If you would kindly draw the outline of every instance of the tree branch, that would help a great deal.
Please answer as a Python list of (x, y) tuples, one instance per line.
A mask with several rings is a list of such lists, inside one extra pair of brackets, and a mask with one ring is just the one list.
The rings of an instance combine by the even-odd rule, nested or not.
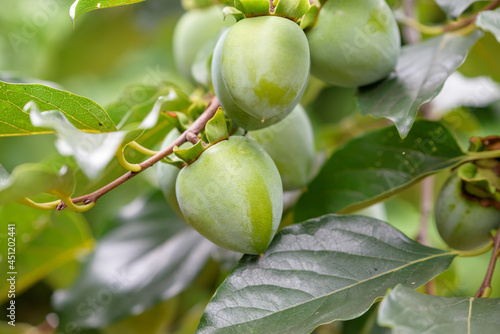
[(496, 264), (498, 255), (500, 248), (500, 231), (498, 231), (494, 239), (494, 245), (492, 254), (489, 266), (484, 280), (481, 286), (478, 291), (474, 297), (479, 298), (484, 296), (487, 290), (491, 291), (491, 283)]
[[(214, 116), (220, 105), (216, 96), (211, 101), (207, 108), (193, 124), (170, 145), (166, 148), (140, 164), (141, 170), (137, 172), (132, 172), (130, 171), (103, 187), (89, 194), (72, 199), (72, 203), (81, 203), (85, 204), (94, 203), (102, 196), (124, 183), (158, 162), (172, 153), (175, 146), (180, 146), (187, 141), (186, 135), (189, 133), (196, 135), (202, 131), (209, 120)], [(57, 206), (57, 210), (63, 210), (67, 206), (62, 202)]]

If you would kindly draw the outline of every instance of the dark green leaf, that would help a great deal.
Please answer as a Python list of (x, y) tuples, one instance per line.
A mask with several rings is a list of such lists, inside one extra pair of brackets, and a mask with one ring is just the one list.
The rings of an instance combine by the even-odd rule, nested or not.
[(495, 10), (491, 11), (484, 11), (479, 14), (476, 22), (477, 26), (483, 29), (492, 33), (500, 44), (500, 7)]
[[(15, 269), (10, 271), (17, 272), (16, 279), (16, 294), (19, 294), (54, 270), (90, 251), (94, 242), (86, 220), (82, 216), (67, 210), (63, 212), (49, 212), (32, 209), (16, 203), (0, 207), (0, 220), (4, 229), (0, 235), (1, 244), (7, 246), (7, 224), (16, 224), (16, 252)], [(5, 279), (0, 284), (0, 302), (7, 298), (8, 283)], [(0, 258), (0, 264), (1, 268), (7, 268), (6, 264), (7, 256)]]
[(273, 333), (302, 334), (311, 332), (317, 326), (337, 320), (353, 319), (366, 312), (376, 299), (384, 296), (388, 289), (400, 284), (416, 288), (448, 268), (455, 255), (449, 252), (426, 247), (408, 238), (389, 225), (377, 220), (360, 216), (345, 216), (329, 215), (285, 228), (278, 234), (262, 257), (245, 255), (218, 290), (207, 307), (196, 333)]
[(114, 7), (132, 4), (144, 1), (145, 0), (76, 0), (72, 5), (70, 9), (70, 18), (74, 21), (80, 16), (90, 11), (98, 9)]
[(485, 298), (478, 299), (470, 297), (458, 297), (450, 298), (437, 296), (425, 295), (416, 292), (409, 288), (402, 286), (396, 286), (382, 302), (379, 313), (378, 320), (379, 324), (392, 328), (394, 334), (447, 334), (470, 333), (493, 334), (499, 333), (500, 319), (498, 315), (500, 311), (500, 298), (493, 299)]
[(437, 96), (446, 80), (464, 61), (468, 51), (482, 35), (482, 31), (476, 31), (467, 36), (462, 36), (447, 34), (426, 40), (420, 43), (403, 47), (395, 72), (382, 82), (361, 89), (358, 100), (360, 109), (363, 114), (387, 118), (395, 123), (401, 136), (405, 137), (409, 132), (414, 121), (419, 107), (423, 104), (430, 101)]
[(57, 110), (64, 114), (75, 127), (83, 131), (90, 132), (104, 132), (115, 131), (116, 127), (102, 107), (92, 100), (61, 90), (38, 84), (11, 84), (0, 81), (0, 136), (36, 134), (54, 132), (50, 130), (33, 126), (30, 120), (30, 114), (24, 108), (28, 102), (34, 101), (41, 110)]
[(124, 223), (99, 240), (95, 252), (84, 265), (80, 277), (70, 289), (57, 291), (54, 297), (54, 304), (64, 324), (73, 324), (81, 328), (95, 328), (106, 326), (130, 315), (138, 315), (163, 300), (170, 299), (189, 285), (203, 267), (214, 245), (184, 224), (166, 204), (160, 191), (151, 198), (140, 197), (122, 210), (116, 219)]
[(472, 3), (480, 1), (486, 1), (484, 0), (436, 0), (437, 3), (449, 16), (453, 17), (457, 17), (463, 13)]
[(392, 126), (371, 132), (351, 140), (334, 153), (308, 188), (308, 192), (301, 197), (298, 203), (296, 213), (296, 220), (298, 221), (333, 212), (352, 212), (360, 209), (382, 200), (414, 183), (428, 175), (453, 166), (460, 163), (466, 156), (458, 145), (453, 135), (439, 123), (428, 121), (417, 121), (408, 136), (404, 140), (399, 138), (396, 128)]

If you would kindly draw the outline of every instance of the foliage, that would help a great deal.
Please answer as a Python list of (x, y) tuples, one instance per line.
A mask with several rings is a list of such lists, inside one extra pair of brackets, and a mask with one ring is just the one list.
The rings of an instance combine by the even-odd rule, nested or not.
[[(228, 1), (194, 0), (179, 0), (78, 0), (73, 2), (24, 0), (6, 3), (0, 14), (0, 172), (1, 266), (5, 276), (0, 285), (0, 299), (6, 309), (15, 300), (15, 328), (8, 317), (0, 320), (1, 333), (230, 333), (497, 333), (500, 277), (495, 267), (500, 247), (497, 218), (500, 205), (500, 1), (463, 0), (414, 1), (414, 9), (404, 1), (360, 0), (356, 5), (346, 0), (321, 12), (324, 1)], [(388, 34), (375, 35), (390, 26), (392, 40), (401, 33), (401, 48), (392, 41), (391, 57), (382, 69), (372, 60), (387, 56), (380, 46)], [(235, 145), (230, 154), (221, 149), (239, 140), (232, 136), (243, 136), (251, 151)], [(300, 118), (286, 117), (301, 101)], [(348, 14), (339, 26), (327, 15), (342, 15)], [(321, 33), (322, 23), (329, 24), (329, 36)], [(383, 12), (369, 12), (365, 9), (380, 5)], [(8, 279), (15, 275), (15, 297)], [(337, 72), (352, 79), (349, 83), (335, 76)], [(335, 50), (338, 63), (327, 63)], [(454, 186), (439, 192), (448, 179)], [(250, 249), (246, 256), (233, 250)], [(480, 242), (471, 239), (480, 233)]]

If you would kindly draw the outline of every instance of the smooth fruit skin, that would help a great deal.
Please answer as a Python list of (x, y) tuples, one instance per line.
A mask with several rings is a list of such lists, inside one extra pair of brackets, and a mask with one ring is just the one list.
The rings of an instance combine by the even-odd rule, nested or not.
[(297, 105), (293, 111), (283, 120), (271, 126), (264, 129), (249, 132), (249, 137), (255, 141), (266, 150), (273, 160), (280, 173), (284, 191), (299, 189), (305, 187), (309, 182), (315, 155), (314, 136), (312, 126), (309, 118), (305, 110), (301, 105)]
[(205, 237), (221, 247), (238, 252), (252, 254), (262, 254), (268, 246), (279, 226), (282, 214), (283, 204), (283, 195), (282, 186), (278, 171), (269, 155), (255, 142), (245, 137), (231, 137), (205, 150), (194, 163), (183, 168), (177, 177), (176, 192), (180, 207), (189, 224)]
[(304, 92), (308, 82), (310, 65), (310, 58), (309, 49), (305, 35), (298, 25), (292, 21), (281, 17), (263, 16), (244, 19), (237, 23), (221, 36), (216, 46), (212, 63), (212, 80), (215, 92), (218, 97), (225, 112), (239, 125), (247, 130), (253, 130), (263, 128), (274, 124), (288, 115), (298, 103)]
[(235, 23), (235, 19), (230, 15), (224, 20), (221, 6), (211, 6), (206, 8), (192, 9), (182, 15), (175, 28), (173, 35), (173, 48), (174, 60), (178, 68), (183, 75), (191, 81), (195, 82), (191, 72), (191, 68), (198, 53), (204, 45), (219, 34), (223, 28), (229, 27)]
[(315, 26), (307, 32), (311, 55), (311, 70), (312, 74), (327, 83), (344, 87), (356, 87), (371, 84), (385, 77), (395, 68), (400, 52), (400, 33), (395, 19), (385, 0), (327, 0), (320, 11)]
[[(184, 217), (179, 206), (176, 196), (175, 186), (177, 177), (180, 171), (180, 169), (170, 164), (161, 162), (157, 164), (157, 170), (158, 182), (167, 202), (178, 216), (184, 219)], [(162, 150), (167, 147), (175, 141), (181, 134), (177, 129), (172, 129), (165, 138), (162, 144), (161, 148)], [(174, 158), (174, 155), (170, 155), (169, 158)]]
[(492, 207), (484, 208), (476, 201), (469, 200), (462, 196), (462, 181), (455, 172), (449, 179), (442, 189), (437, 200), (435, 210), (435, 218), (438, 231), (443, 240), (452, 248), (460, 250), (471, 250), (486, 245), (491, 239), (491, 230), (499, 228), (500, 222), (500, 211)]

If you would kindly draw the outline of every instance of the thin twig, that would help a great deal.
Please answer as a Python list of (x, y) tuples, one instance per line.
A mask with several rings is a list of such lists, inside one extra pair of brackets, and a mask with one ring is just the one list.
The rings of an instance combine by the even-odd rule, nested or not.
[[(72, 199), (72, 203), (81, 203), (85, 204), (94, 203), (102, 196), (125, 182), (129, 180), (169, 155), (173, 153), (173, 149), (176, 145), (179, 147), (188, 140), (186, 138), (187, 133), (198, 134), (203, 130), (207, 122), (214, 116), (220, 105), (216, 96), (211, 101), (207, 108), (194, 123), (169, 146), (155, 155), (143, 162), (139, 164), (141, 166), (141, 170), (137, 172), (132, 172), (130, 171), (103, 187), (89, 194)], [(57, 210), (63, 210), (66, 206), (63, 202), (57, 208)]]
[(432, 209), (434, 201), (433, 195), (434, 187), (434, 176), (429, 176), (422, 181), (421, 186), (420, 211), (421, 215), (420, 220), (420, 228), (419, 233), (416, 240), (425, 245), (429, 245), (428, 234), (428, 229), (430, 213)]
[(484, 280), (481, 286), (475, 296), (475, 298), (479, 298), (482, 297), (487, 289), (491, 289), (491, 283), (496, 264), (497, 263), (498, 253), (500, 249), (500, 230), (496, 235), (494, 239), (494, 245), (492, 254), (489, 266)]

